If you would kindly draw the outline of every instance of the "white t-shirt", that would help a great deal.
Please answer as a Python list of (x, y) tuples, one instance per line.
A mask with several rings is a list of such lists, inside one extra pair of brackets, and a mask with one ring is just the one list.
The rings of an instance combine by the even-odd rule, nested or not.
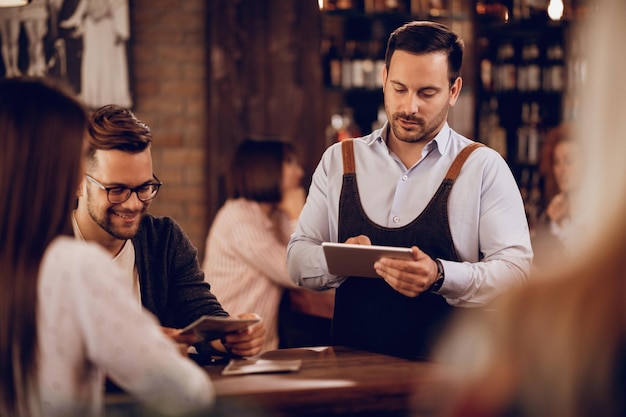
[[(129, 285), (132, 287), (132, 291), (139, 303), (141, 305), (140, 283), (137, 269), (135, 265), (135, 252), (133, 243), (131, 239), (127, 239), (118, 254), (113, 258), (113, 262), (121, 268), (125, 273), (127, 277)], [(86, 241), (80, 229), (76, 220), (75, 211), (72, 214), (72, 221), (74, 234), (76, 238), (82, 241)]]
[(74, 415), (89, 416), (100, 414), (102, 410), (105, 374), (126, 391), (147, 406), (158, 409), (160, 413), (183, 414), (210, 407), (215, 397), (213, 386), (205, 371), (187, 358), (181, 356), (175, 344), (163, 334), (155, 318), (140, 307), (128, 287), (127, 277), (110, 259), (109, 255), (95, 243), (88, 243), (61, 236), (50, 244), (42, 260), (39, 276), (37, 321), (39, 358), (39, 396), (42, 416), (50, 417)]

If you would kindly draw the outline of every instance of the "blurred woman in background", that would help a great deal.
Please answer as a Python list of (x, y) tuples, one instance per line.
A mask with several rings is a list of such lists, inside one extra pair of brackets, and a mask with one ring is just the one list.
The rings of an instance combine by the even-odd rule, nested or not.
[(541, 215), (535, 229), (532, 242), (535, 255), (534, 262), (535, 269), (543, 269), (558, 265), (569, 258), (575, 250), (576, 244), (581, 235), (585, 233), (585, 220), (574, 203), (578, 201), (583, 172), (583, 159), (582, 144), (573, 136), (574, 128), (572, 124), (564, 123), (550, 130), (546, 137), (546, 141), (544, 145), (542, 167), (545, 183), (546, 195), (548, 202), (544, 211)]
[(216, 215), (207, 237), (203, 268), (206, 279), (226, 310), (236, 314), (240, 312), (255, 312), (264, 318), (266, 331), (264, 350), (276, 349), (278, 345), (278, 309), (284, 288), (295, 288), (288, 274), (286, 263), (286, 248), (291, 234), (294, 230), (305, 200), (305, 192), (301, 184), (304, 173), (298, 162), (295, 150), (291, 144), (277, 140), (257, 140), (247, 139), (240, 144), (233, 158), (228, 179), (228, 199)]

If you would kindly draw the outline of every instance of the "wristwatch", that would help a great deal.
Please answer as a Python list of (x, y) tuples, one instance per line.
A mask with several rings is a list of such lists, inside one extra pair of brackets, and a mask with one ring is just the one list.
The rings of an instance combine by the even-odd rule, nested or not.
[(435, 261), (437, 265), (437, 277), (435, 281), (430, 288), (430, 292), (435, 292), (439, 290), (443, 284), (445, 277), (443, 266), (440, 260), (439, 259), (435, 259)]

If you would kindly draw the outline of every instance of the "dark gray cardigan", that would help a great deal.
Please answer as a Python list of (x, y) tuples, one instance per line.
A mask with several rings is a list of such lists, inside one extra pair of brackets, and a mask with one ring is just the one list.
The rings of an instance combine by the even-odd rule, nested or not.
[(201, 270), (197, 255), (197, 250), (182, 229), (171, 217), (158, 217), (147, 214), (143, 217), (137, 234), (132, 240), (135, 251), (135, 261), (138, 272), (143, 306), (156, 315), (163, 327), (182, 328), (202, 315), (229, 316), (211, 292), (209, 284), (204, 281), (204, 274)]

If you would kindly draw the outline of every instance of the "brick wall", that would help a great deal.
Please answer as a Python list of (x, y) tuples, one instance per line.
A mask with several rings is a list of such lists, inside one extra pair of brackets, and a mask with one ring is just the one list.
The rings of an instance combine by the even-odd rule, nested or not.
[(149, 210), (156, 215), (169, 215), (179, 222), (199, 250), (199, 258), (203, 257), (204, 242), (208, 228), (206, 217), (204, 175), (206, 127), (206, 45), (205, 38), (206, 6), (204, 0), (132, 0), (130, 4), (132, 37), (129, 44), (131, 86), (134, 97), (134, 111), (139, 118), (151, 127), (154, 139), (153, 150), (154, 172), (164, 183), (159, 195)]

